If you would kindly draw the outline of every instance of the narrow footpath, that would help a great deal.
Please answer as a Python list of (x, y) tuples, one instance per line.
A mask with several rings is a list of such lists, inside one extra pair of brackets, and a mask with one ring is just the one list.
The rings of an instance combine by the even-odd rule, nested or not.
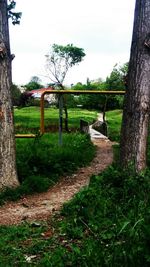
[(97, 150), (96, 156), (93, 160), (90, 165), (86, 167), (80, 168), (77, 172), (70, 176), (62, 177), (58, 183), (52, 187), (46, 192), (29, 196), (26, 197), (16, 202), (7, 202), (4, 206), (0, 207), (0, 225), (12, 225), (19, 224), (26, 221), (31, 222), (47, 220), (50, 216), (59, 211), (64, 203), (65, 202), (70, 200), (82, 188), (88, 185), (92, 174), (98, 174), (111, 164), (113, 159), (112, 144), (107, 138), (94, 130), (90, 126), (90, 131), (91, 139), (96, 146)]

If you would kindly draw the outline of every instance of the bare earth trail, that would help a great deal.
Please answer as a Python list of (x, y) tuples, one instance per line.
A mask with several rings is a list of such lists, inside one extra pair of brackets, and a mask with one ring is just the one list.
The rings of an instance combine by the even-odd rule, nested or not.
[(89, 185), (90, 176), (93, 174), (98, 174), (102, 171), (109, 165), (112, 163), (113, 158), (112, 147), (112, 143), (108, 139), (104, 138), (100, 139), (96, 137), (92, 140), (97, 147), (97, 154), (89, 166), (81, 168), (75, 173), (70, 176), (62, 177), (58, 183), (46, 192), (29, 196), (20, 200), (16, 202), (7, 202), (4, 206), (0, 207), (0, 225), (8, 225), (19, 224), (25, 221), (39, 221), (48, 219), (48, 218), (62, 207), (63, 203), (69, 200), (83, 187)]

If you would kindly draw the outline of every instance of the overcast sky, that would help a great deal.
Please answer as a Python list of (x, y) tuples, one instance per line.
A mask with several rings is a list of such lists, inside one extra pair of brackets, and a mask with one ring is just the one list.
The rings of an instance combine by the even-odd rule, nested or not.
[(69, 71), (64, 84), (70, 84), (78, 82), (86, 82), (87, 77), (91, 80), (101, 78), (105, 79), (110, 73), (113, 67), (117, 63), (123, 64), (129, 60), (132, 32), (135, 0), (52, 0), (17, 0), (16, 10), (22, 12), (22, 17), (20, 26), (10, 26), (10, 32), (11, 50), (16, 56), (13, 62), (13, 82), (17, 84), (24, 84), (30, 81), (32, 76), (38, 76), (46, 83), (51, 82), (44, 77), (45, 73), (45, 56), (48, 52), (50, 45), (54, 43), (64, 45), (72, 43), (74, 45), (83, 48), (86, 54), (83, 62)]

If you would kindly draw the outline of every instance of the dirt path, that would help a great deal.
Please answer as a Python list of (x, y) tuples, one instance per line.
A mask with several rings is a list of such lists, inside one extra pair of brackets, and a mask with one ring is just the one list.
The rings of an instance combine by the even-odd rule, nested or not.
[(89, 166), (81, 168), (75, 173), (71, 176), (63, 177), (60, 180), (55, 186), (51, 188), (46, 192), (29, 196), (20, 200), (16, 202), (7, 202), (4, 206), (0, 207), (0, 225), (8, 225), (19, 224), (24, 221), (30, 221), (45, 220), (51, 215), (62, 207), (63, 203), (71, 199), (83, 186), (87, 186), (91, 175), (99, 173), (112, 163), (113, 156), (112, 149), (112, 143), (107, 139), (95, 139), (93, 141), (97, 147), (97, 154), (96, 156)]

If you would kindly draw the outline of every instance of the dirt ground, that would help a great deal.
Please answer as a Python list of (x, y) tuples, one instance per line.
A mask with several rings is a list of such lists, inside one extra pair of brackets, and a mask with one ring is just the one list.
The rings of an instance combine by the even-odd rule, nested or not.
[(102, 171), (109, 165), (112, 163), (113, 158), (112, 147), (112, 143), (107, 139), (94, 139), (93, 141), (97, 148), (97, 152), (96, 156), (93, 160), (90, 165), (86, 167), (80, 168), (77, 172), (70, 176), (62, 177), (58, 183), (46, 192), (25, 197), (20, 200), (16, 202), (8, 202), (0, 208), (0, 225), (12, 225), (19, 224), (25, 221), (31, 222), (47, 220), (49, 217), (60, 210), (64, 202), (70, 200), (83, 186), (88, 186), (91, 174), (98, 174)]

